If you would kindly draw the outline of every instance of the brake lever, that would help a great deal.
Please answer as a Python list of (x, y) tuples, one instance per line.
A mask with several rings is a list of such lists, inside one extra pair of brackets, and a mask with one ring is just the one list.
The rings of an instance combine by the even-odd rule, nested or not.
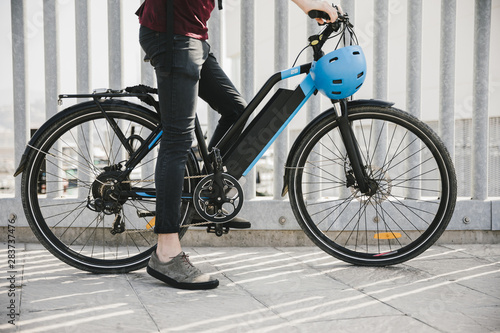
[(349, 17), (347, 13), (343, 14), (344, 15), (339, 14), (339, 17), (338, 15), (340, 21), (344, 22), (349, 28), (353, 28), (355, 26), (349, 21)]

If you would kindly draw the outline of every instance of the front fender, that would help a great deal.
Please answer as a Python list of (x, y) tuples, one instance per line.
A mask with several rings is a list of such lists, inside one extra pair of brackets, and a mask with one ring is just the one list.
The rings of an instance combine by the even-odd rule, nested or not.
[[(299, 144), (304, 138), (311, 129), (319, 122), (328, 117), (336, 117), (337, 113), (334, 107), (332, 107), (319, 115), (308, 124), (301, 132), (290, 149), (285, 166), (284, 181), (281, 195), (283, 197), (287, 194), (288, 190), (288, 186), (289, 172), (291, 165), (291, 160)], [(353, 100), (347, 102), (347, 110), (351, 107), (366, 106), (391, 107), (395, 103), (380, 100), (370, 99), (363, 99), (359, 100)]]

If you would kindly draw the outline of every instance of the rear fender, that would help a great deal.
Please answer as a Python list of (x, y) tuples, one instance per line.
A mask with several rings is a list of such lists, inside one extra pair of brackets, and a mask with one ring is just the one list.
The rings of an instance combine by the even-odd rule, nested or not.
[[(63, 110), (57, 113), (44, 123), (34, 134), (29, 141), (21, 158), (19, 165), (14, 173), (14, 177), (16, 177), (24, 171), (28, 155), (33, 148), (34, 144), (46, 130), (50, 127), (56, 122), (81, 109), (96, 105), (96, 101), (89, 101), (87, 102), (79, 103)], [(130, 107), (131, 106), (142, 109), (146, 112), (156, 116), (158, 115), (154, 112), (137, 104), (126, 101), (115, 99), (102, 101), (98, 103), (104, 106), (108, 104)]]

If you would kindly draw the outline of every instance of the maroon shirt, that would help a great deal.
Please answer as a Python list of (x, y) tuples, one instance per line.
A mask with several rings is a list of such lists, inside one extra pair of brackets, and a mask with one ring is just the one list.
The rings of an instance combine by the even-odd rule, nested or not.
[[(214, 0), (174, 0), (174, 34), (182, 35), (202, 40), (208, 39), (208, 31), (207, 22), (214, 7)], [(139, 17), (140, 24), (155, 31), (166, 32), (166, 0), (146, 0), (136, 12)]]

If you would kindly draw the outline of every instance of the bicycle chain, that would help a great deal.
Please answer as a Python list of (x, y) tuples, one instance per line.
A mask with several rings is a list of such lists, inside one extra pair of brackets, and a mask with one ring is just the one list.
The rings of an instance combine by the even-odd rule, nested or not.
[(205, 222), (193, 223), (188, 224), (179, 226), (182, 228), (194, 227), (199, 226), (206, 225), (214, 223), (215, 222), (206, 221)]
[[(182, 228), (196, 227), (197, 226), (208, 225), (214, 222), (204, 221), (206, 222), (192, 223), (188, 224), (179, 226)], [(141, 233), (148, 232), (150, 231), (144, 230), (126, 230), (123, 232), (128, 233)], [(152, 232), (152, 229), (151, 230)]]
[[(149, 182), (155, 182), (155, 180), (153, 179), (146, 179), (144, 180), (133, 180), (123, 181), (120, 183), (132, 183)], [(197, 175), (195, 176), (189, 176), (183, 178), (185, 179), (191, 179), (204, 178), (209, 175)]]
[[(208, 221), (204, 221), (206, 222), (192, 223), (186, 225), (182, 225), (179, 227), (183, 228), (186, 228), (194, 226), (198, 226), (212, 224), (213, 222)], [(153, 182), (156, 180), (129, 180), (127, 181), (122, 181), (122, 183), (130, 183), (149, 182)], [(189, 176), (183, 178), (185, 179), (191, 179), (204, 178), (209, 175), (197, 175), (195, 176)]]

